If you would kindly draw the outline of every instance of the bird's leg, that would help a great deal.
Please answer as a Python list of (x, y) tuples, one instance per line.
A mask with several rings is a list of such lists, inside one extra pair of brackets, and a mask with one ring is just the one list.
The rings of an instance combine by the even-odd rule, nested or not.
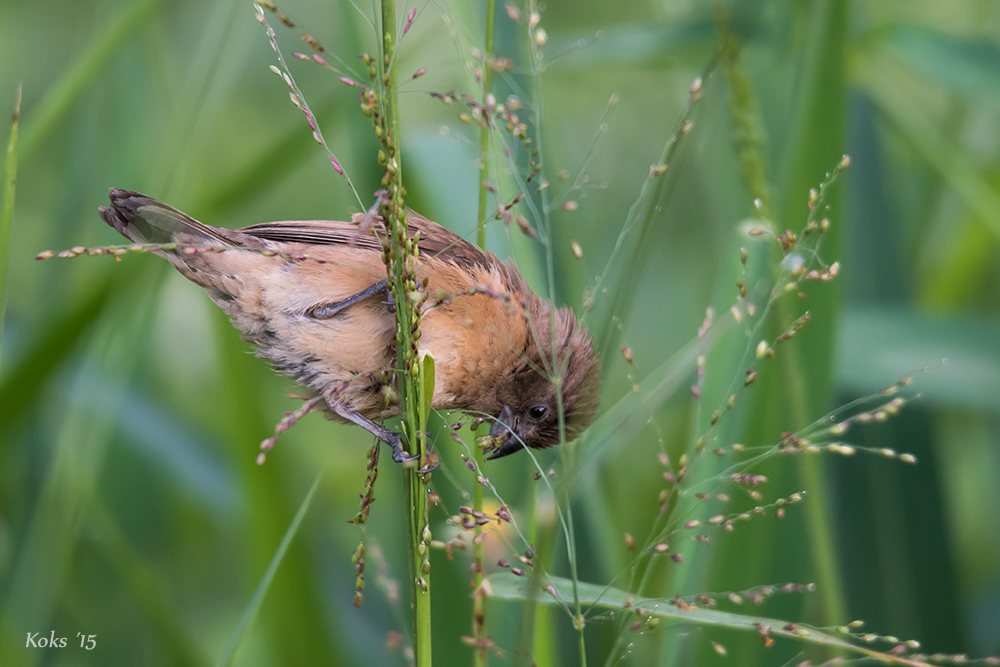
[(392, 447), (392, 459), (399, 464), (419, 459), (419, 454), (408, 455), (402, 447), (401, 435), (382, 426), (370, 420), (356, 412), (344, 406), (327, 399), (327, 404), (335, 414), (367, 430), (380, 440)]
[(383, 279), (383, 280), (379, 282), (383, 285), (386, 301), (383, 301), (390, 313), (395, 313), (396, 308), (394, 299), (392, 293), (391, 289), (388, 287), (387, 280)]
[(310, 309), (309, 315), (317, 319), (329, 319), (335, 316), (343, 310), (350, 306), (376, 295), (385, 294), (388, 300), (384, 302), (391, 313), (395, 311), (395, 304), (387, 284), (387, 280), (383, 279), (370, 287), (355, 294), (343, 300), (337, 302), (319, 305)]

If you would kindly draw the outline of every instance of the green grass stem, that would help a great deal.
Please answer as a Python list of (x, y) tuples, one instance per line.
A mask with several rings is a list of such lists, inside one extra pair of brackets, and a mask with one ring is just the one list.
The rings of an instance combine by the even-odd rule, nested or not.
[[(483, 643), (486, 637), (485, 620), (485, 600), (478, 592), (483, 582), (484, 544), (482, 540), (473, 539), (474, 583), (477, 593), (474, 597), (473, 622), (473, 635), (477, 643), (474, 653), (474, 667), (485, 667), (488, 663), (488, 656)], [(481, 129), (477, 242), (481, 248), (486, 249), (486, 217), (488, 193), (486, 185), (489, 175), (490, 129), (491, 124), (487, 122)], [(491, 92), (492, 69), (488, 62), (493, 56), (495, 0), (486, 0), (486, 22), (485, 49), (487, 64), (484, 70), (482, 102), (485, 108)], [(476, 483), (474, 489), (474, 509), (478, 512), (483, 512), (483, 485)], [(474, 444), (473, 451), (476, 467), (481, 470), (484, 459), (482, 449)], [(482, 526), (476, 525), (475, 534), (477, 538), (483, 531)]]
[[(396, 343), (397, 365), (400, 370), (399, 389), (404, 435), (409, 454), (420, 454), (420, 465), (424, 463), (427, 451), (426, 435), (433, 392), (433, 358), (419, 356), (419, 329), (421, 301), (411, 298), (422, 290), (413, 269), (417, 245), (408, 237), (404, 196), (397, 76), (396, 50), (397, 42), (395, 0), (382, 0), (377, 83), (382, 92), (379, 106), (382, 117), (377, 122), (384, 155), (386, 195), (381, 208), (388, 235), (386, 250), (388, 279), (396, 304), (397, 330)], [(414, 658), (417, 667), (429, 667), (432, 663), (429, 544), (430, 532), (427, 520), (428, 476), (408, 467), (404, 476), (404, 501), (407, 513), (407, 538)]]

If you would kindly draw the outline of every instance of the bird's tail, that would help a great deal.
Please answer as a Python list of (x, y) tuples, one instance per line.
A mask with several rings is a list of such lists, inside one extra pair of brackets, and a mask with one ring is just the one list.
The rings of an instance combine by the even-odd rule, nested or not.
[(136, 192), (111, 188), (110, 195), (111, 207), (99, 206), (99, 215), (108, 224), (131, 241), (138, 243), (207, 243), (213, 245), (240, 245), (239, 235), (227, 230), (207, 226), (185, 214), (155, 199)]

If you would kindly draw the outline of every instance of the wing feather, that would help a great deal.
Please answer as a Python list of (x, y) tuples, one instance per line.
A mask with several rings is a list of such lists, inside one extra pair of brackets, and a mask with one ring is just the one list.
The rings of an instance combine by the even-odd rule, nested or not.
[[(257, 224), (242, 228), (239, 232), (258, 238), (274, 242), (322, 245), (347, 245), (362, 249), (381, 252), (381, 244), (375, 233), (383, 230), (381, 217), (375, 219), (379, 229), (364, 229), (358, 214), (352, 222), (342, 221), (308, 220), (270, 222)], [(420, 235), (419, 247), (423, 256), (450, 262), (462, 267), (471, 269), (476, 268), (489, 269), (501, 264), (495, 256), (480, 249), (452, 232), (410, 210), (408, 214), (408, 231), (411, 238), (419, 231)]]

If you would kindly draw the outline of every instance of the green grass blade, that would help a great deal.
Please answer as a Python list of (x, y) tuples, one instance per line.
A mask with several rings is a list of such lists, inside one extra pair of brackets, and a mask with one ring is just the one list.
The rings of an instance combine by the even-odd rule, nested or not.
[[(209, 211), (216, 214), (245, 206), (295, 170), (314, 154), (316, 143), (308, 132), (303, 131), (298, 118), (294, 123), (244, 166), (229, 177), (220, 173), (212, 188), (197, 197), (191, 206), (192, 210)], [(335, 95), (313, 106), (314, 113), (323, 125), (348, 125), (354, 120), (338, 113), (340, 100)]]
[(156, 637), (169, 664), (179, 667), (198, 667), (204, 663), (192, 632), (187, 627), (184, 616), (176, 611), (168, 593), (169, 589), (162, 578), (158, 578), (157, 572), (141, 555), (123, 532), (116, 519), (100, 502), (93, 504), (89, 527), (96, 538), (93, 543), (129, 592)]
[(698, 63), (711, 56), (715, 36), (715, 23), (712, 19), (698, 16), (660, 25), (636, 24), (625, 24), (603, 29), (599, 37), (587, 39), (585, 48), (580, 46), (581, 38), (580, 34), (557, 34), (553, 36), (551, 51), (557, 55), (560, 65), (565, 67), (632, 66), (662, 62), (669, 58), (688, 58)]
[[(100, 480), (115, 419), (141, 353), (137, 341), (148, 335), (151, 324), (151, 302), (135, 299), (153, 285), (159, 274), (152, 274), (134, 285), (131, 291), (119, 298), (108, 318), (94, 330), (85, 358), (54, 414), (59, 423), (37, 501), (32, 504), (31, 513), (22, 543), (11, 570), (10, 585), (4, 601), (7, 627), (0, 630), (17, 635), (31, 628), (49, 624), (58, 612), (63, 588), (72, 571), (80, 533), (75, 527), (101, 489)], [(104, 377), (106, 389), (95, 407), (93, 399), (95, 390), (94, 377)]]
[(0, 363), (2, 363), (2, 338), (4, 318), (6, 306), (6, 285), (10, 256), (10, 240), (12, 225), (16, 184), (17, 164), (17, 146), (21, 93), (21, 86), (18, 84), (11, 124), (11, 129), (6, 156), (6, 162), (2, 206), (0, 210)]
[(258, 613), (268, 589), (309, 507), (323, 475), (322, 469), (318, 474), (287, 530), (253, 596), (234, 630), (227, 641), (216, 664), (220, 666), (234, 664), (239, 651), (249, 634), (249, 629)]
[(975, 406), (985, 411), (1000, 410), (1000, 347), (996, 344), (1000, 337), (1000, 322), (968, 317), (944, 319), (906, 309), (868, 306), (853, 306), (845, 312), (836, 350), (838, 385), (859, 393), (885, 382), (887, 378), (902, 377), (936, 360), (946, 358), (948, 362), (930, 366), (927, 372), (916, 375), (922, 401), (930, 404)]
[(18, 357), (15, 363), (10, 364), (0, 383), (0, 454), (14, 442), (7, 435), (40, 399), (40, 394), (45, 388), (55, 372), (69, 357), (77, 352), (80, 340), (91, 325), (102, 317), (110, 294), (110, 281), (103, 281), (77, 302), (77, 307), (56, 317)]
[(945, 88), (974, 99), (988, 97), (994, 102), (1000, 102), (1000, 46), (986, 38), (962, 38), (923, 26), (900, 24), (874, 31), (873, 41), (926, 78)]
[[(803, 84), (793, 112), (795, 120), (785, 158), (779, 208), (779, 223), (786, 226), (799, 224), (808, 214), (807, 195), (841, 159), (844, 152), (847, 95), (846, 80), (846, 46), (848, 34), (848, 4), (842, 0), (828, 0), (814, 4), (809, 21), (809, 38), (800, 80)], [(800, 428), (830, 408), (833, 400), (832, 364), (826, 351), (832, 346), (839, 302), (837, 286), (813, 294), (809, 309), (816, 324), (807, 340), (793, 352), (782, 355), (777, 361), (782, 380), (778, 400), (788, 407), (786, 427)], [(844, 621), (846, 607), (822, 464), (813, 458), (800, 460), (799, 475), (803, 485), (820, 501), (807, 504), (807, 529), (817, 582), (822, 592), (823, 621), (830, 624)], [(824, 249), (835, 256), (840, 250), (841, 224), (834, 224), (825, 236)], [(788, 318), (787, 302), (778, 302), (778, 317)], [(840, 221), (839, 201), (834, 199), (829, 205)], [(808, 369), (802, 362), (808, 358)]]
[(24, 133), (22, 156), (28, 156), (65, 116), (77, 98), (83, 93), (134, 33), (136, 28), (157, 4), (159, 0), (140, 0), (117, 18), (104, 32), (94, 35), (80, 55), (73, 59), (74, 63), (48, 91), (32, 115), (33, 121)]
[[(616, 610), (631, 614), (638, 610), (650, 615), (696, 625), (761, 633), (760, 628), (769, 628), (767, 635), (774, 638), (784, 638), (799, 642), (825, 646), (861, 655), (884, 663), (917, 666), (929, 664), (919, 659), (892, 655), (854, 644), (842, 638), (820, 629), (790, 624), (782, 620), (727, 612), (703, 605), (686, 604), (680, 605), (670, 598), (656, 598), (644, 599), (622, 590), (584, 582), (575, 582), (580, 601), (593, 607)], [(529, 597), (530, 577), (517, 576), (509, 572), (501, 572), (488, 577), (492, 588), (492, 597), (504, 600), (523, 600)], [(538, 601), (549, 604), (565, 604), (572, 598), (573, 580), (557, 577), (547, 577), (548, 585), (555, 594), (547, 593)], [(626, 612), (625, 606), (632, 608)]]
[(889, 94), (884, 91), (873, 91), (877, 109), (881, 117), (896, 134), (907, 143), (918, 156), (926, 162), (927, 167), (934, 171), (985, 224), (996, 237), (1000, 239), (1000, 196), (977, 167), (968, 152), (961, 150), (945, 136), (940, 127), (920, 109), (911, 104), (903, 94)]

